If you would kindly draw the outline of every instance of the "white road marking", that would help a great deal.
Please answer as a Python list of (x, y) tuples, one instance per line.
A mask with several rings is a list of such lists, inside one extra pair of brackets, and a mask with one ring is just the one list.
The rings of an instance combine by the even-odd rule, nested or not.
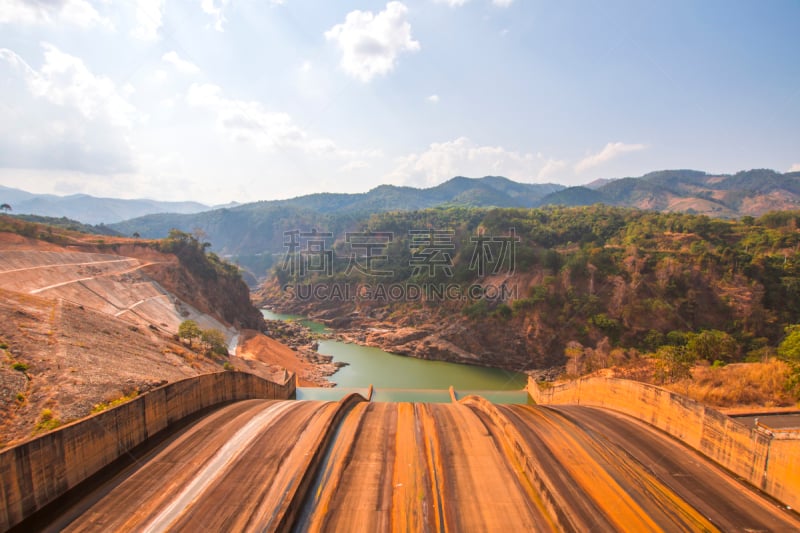
[(131, 258), (126, 259), (108, 260), (88, 262), (71, 263), (51, 264), (33, 266), (8, 270), (0, 271), (0, 275), (3, 274), (18, 272), (30, 270), (55, 267), (78, 266), (86, 266), (111, 263), (126, 262), (138, 261), (137, 259)]
[(151, 263), (140, 264), (133, 268), (124, 271), (116, 272), (104, 272), (104, 273), (89, 277), (71, 280), (36, 289), (29, 291), (29, 294), (37, 294), (41, 292), (74, 283), (96, 279), (100, 277), (119, 275), (123, 275), (157, 263), (158, 262), (149, 262)]
[(124, 309), (123, 309), (113, 315), (116, 317), (118, 317), (126, 312), (131, 311), (136, 307), (148, 301), (159, 298), (167, 298), (169, 301), (169, 295), (164, 294), (160, 294), (155, 296), (150, 297), (138, 301)]

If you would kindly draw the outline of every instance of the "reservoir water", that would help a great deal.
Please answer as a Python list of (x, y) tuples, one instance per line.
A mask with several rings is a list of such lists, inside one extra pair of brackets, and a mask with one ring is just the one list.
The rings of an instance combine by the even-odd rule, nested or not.
[[(298, 399), (335, 399), (352, 390), (366, 390), (371, 384), (374, 388), (373, 401), (450, 401), (448, 390), (453, 385), (458, 397), (477, 392), (491, 400), (500, 403), (526, 403), (527, 395), (523, 390), (528, 379), (525, 374), (500, 369), (453, 363), (425, 360), (393, 354), (374, 347), (367, 347), (335, 340), (324, 339), (319, 341), (319, 353), (333, 356), (334, 361), (349, 363), (328, 379), (338, 384), (335, 389), (298, 389)], [(285, 315), (262, 309), (264, 317), (271, 320), (297, 320), (319, 334), (326, 331), (325, 325), (294, 315)]]

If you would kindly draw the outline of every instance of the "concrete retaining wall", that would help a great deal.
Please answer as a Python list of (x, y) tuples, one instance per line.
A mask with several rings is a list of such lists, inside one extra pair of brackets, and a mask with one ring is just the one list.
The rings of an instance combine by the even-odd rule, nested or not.
[(160, 387), (122, 405), (60, 428), (44, 435), (0, 452), (0, 532), (9, 529), (170, 425), (204, 409), (227, 402), (249, 399), (287, 399), (294, 396), (295, 380), (292, 374), (284, 384), (270, 382), (251, 374), (240, 372), (221, 372), (189, 378)]
[(542, 389), (530, 378), (527, 390), (536, 404), (574, 404), (602, 407), (621, 412), (650, 424), (672, 435), (778, 500), (795, 509), (800, 509), (800, 440), (787, 432), (774, 433), (755, 426), (749, 427), (705, 405), (666, 389), (630, 380), (591, 377)]

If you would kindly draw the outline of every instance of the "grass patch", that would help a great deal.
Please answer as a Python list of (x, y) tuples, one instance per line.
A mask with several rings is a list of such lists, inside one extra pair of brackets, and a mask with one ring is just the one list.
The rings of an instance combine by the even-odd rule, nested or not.
[(776, 358), (765, 362), (753, 363), (739, 363), (720, 366), (709, 365), (703, 366), (695, 366), (692, 370), (692, 378), (679, 381), (666, 387), (709, 405), (719, 407), (729, 407), (754, 405), (766, 407), (787, 406), (794, 405), (798, 399), (787, 387), (792, 374), (791, 366)]
[(35, 424), (34, 434), (50, 431), (60, 426), (61, 424), (60, 420), (55, 415), (52, 410), (46, 408), (41, 411), (38, 422)]
[(139, 395), (139, 390), (135, 390), (130, 393), (126, 395), (120, 397), (107, 402), (101, 402), (93, 406), (91, 413), (93, 414), (98, 413), (125, 403), (135, 398)]

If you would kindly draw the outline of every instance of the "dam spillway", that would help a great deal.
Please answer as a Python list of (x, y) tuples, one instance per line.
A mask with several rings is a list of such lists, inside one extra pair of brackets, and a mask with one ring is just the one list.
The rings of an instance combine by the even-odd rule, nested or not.
[(578, 406), (495, 405), (473, 395), (456, 403), (368, 402), (356, 394), (336, 401), (249, 400), (226, 404), (175, 430), (125, 468), (57, 510), (50, 508), (20, 526), (70, 531), (416, 531), (784, 531), (800, 529), (798, 517), (737, 480), (710, 461), (665, 434), (631, 418), (609, 410)]

